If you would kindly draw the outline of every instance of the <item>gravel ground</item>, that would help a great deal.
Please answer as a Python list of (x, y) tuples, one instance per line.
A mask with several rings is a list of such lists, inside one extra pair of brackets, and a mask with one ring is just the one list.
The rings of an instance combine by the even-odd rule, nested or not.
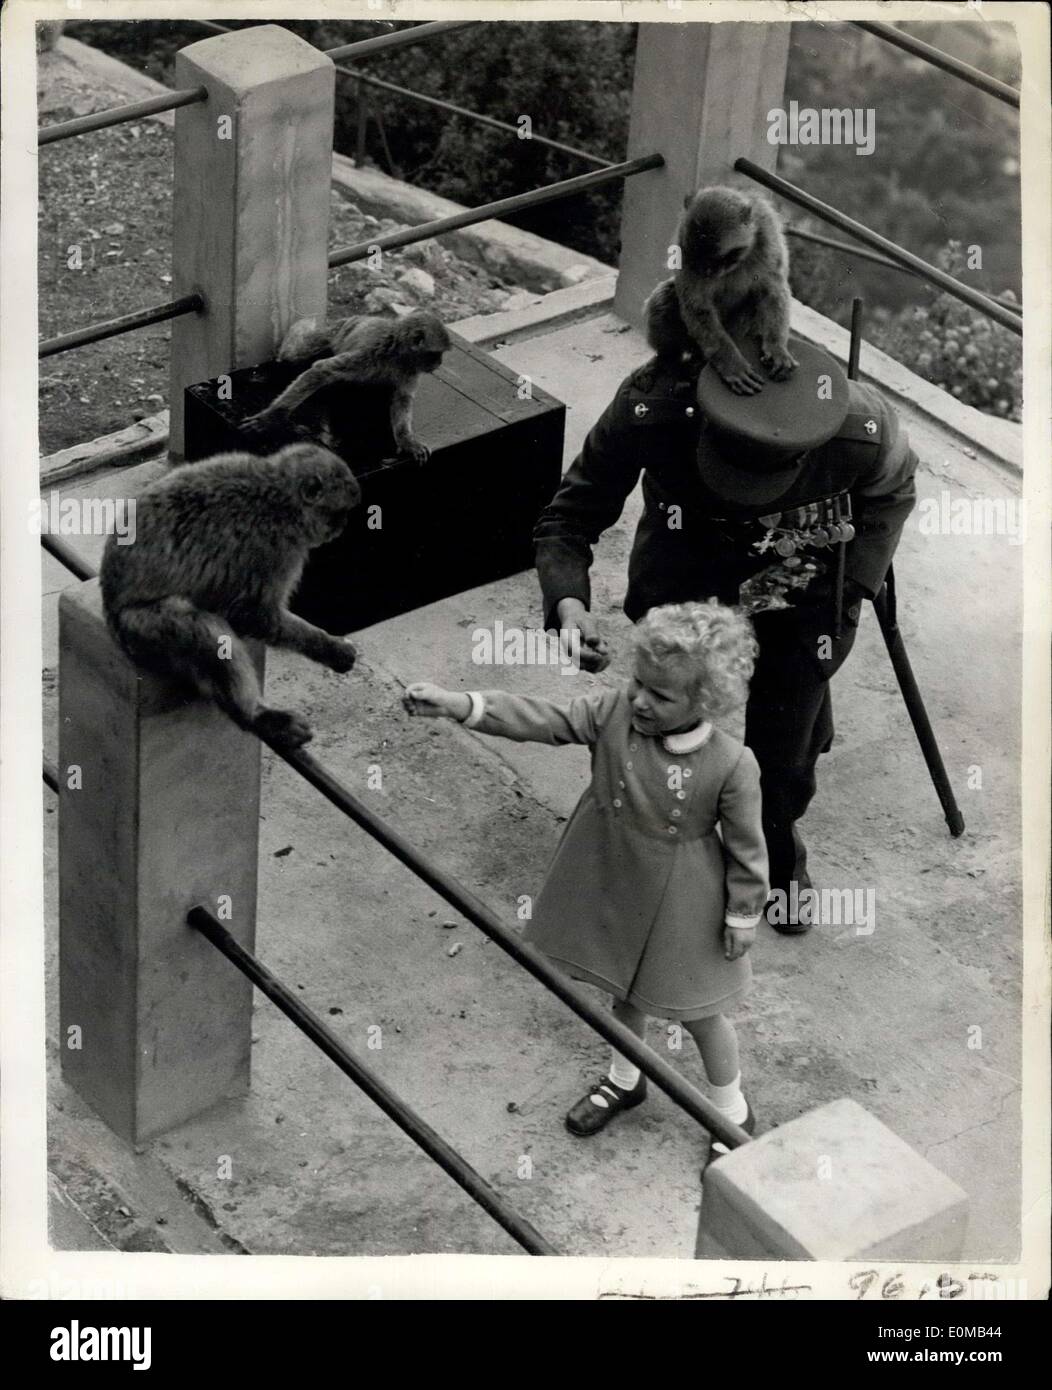
[[(39, 161), (39, 331), (44, 340), (173, 298), (170, 236), (173, 141), (172, 126), (157, 118), (56, 142), (42, 150)], [(169, 324), (162, 324), (44, 359), (40, 376), (40, 449), (45, 455), (121, 428), (167, 407)], [(382, 271), (351, 265), (329, 276), (330, 315), (427, 306), (448, 322), (501, 309), (516, 288), (432, 242), (386, 254)], [(71, 61), (55, 52), (42, 58), (39, 71), (39, 114), (42, 123), (55, 123), (127, 101), (126, 95), (84, 81)], [(334, 189), (330, 205), (330, 244), (341, 247), (396, 230), (403, 224), (366, 215)]]

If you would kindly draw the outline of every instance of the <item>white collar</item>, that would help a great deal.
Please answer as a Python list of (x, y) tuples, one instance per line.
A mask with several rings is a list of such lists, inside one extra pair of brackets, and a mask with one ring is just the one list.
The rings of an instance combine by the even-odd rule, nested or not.
[(712, 724), (707, 720), (694, 728), (677, 733), (667, 734), (662, 737), (662, 744), (667, 752), (679, 754), (688, 753), (695, 751), (707, 742), (712, 732)]

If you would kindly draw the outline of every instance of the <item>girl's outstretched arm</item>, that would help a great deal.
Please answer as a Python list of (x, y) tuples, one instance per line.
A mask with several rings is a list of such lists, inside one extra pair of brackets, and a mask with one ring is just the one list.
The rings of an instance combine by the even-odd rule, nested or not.
[(538, 697), (517, 696), (501, 691), (471, 692), (449, 692), (427, 683), (409, 685), (403, 701), (409, 713), (432, 717), (443, 716), (453, 718), (481, 732), (518, 741), (534, 741), (554, 745), (569, 743), (593, 745), (619, 696), (617, 689), (607, 689), (576, 697), (564, 706)]

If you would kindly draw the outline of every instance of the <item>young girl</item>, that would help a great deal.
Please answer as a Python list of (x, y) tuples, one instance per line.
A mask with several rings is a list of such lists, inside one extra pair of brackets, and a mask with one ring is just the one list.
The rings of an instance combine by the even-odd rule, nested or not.
[[(716, 1107), (730, 1120), (752, 1132), (755, 1120), (741, 1089), (737, 1035), (725, 1012), (744, 997), (751, 979), (748, 956), (768, 893), (768, 864), (762, 828), (759, 771), (753, 754), (710, 721), (744, 702), (757, 648), (747, 617), (712, 601), (652, 608), (634, 629), (634, 671), (626, 688), (605, 689), (575, 698), (567, 706), (495, 691), (458, 694), (424, 682), (407, 687), (405, 705), (411, 714), (454, 718), (482, 732), (520, 741), (591, 745), (592, 778), (564, 831), (524, 937), (570, 975), (611, 993), (614, 1016), (643, 1039), (648, 1017), (679, 1021), (698, 1044)], [(575, 1135), (590, 1136), (646, 1097), (646, 1077), (615, 1050), (608, 1074), (568, 1112), (565, 1124)]]

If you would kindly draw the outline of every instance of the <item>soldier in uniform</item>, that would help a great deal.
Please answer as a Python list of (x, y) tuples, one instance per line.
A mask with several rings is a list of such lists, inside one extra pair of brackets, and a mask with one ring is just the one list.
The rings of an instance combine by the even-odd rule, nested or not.
[[(609, 663), (609, 648), (589, 610), (592, 546), (617, 519), (642, 472), (644, 509), (631, 552), (624, 610), (633, 622), (655, 606), (711, 597), (744, 607), (752, 617), (760, 649), (746, 710), (745, 741), (759, 760), (771, 887), (785, 895), (779, 910), (770, 902), (767, 920), (782, 932), (801, 934), (811, 927), (810, 915), (780, 910), (810, 886), (804, 845), (796, 825), (815, 793), (817, 758), (832, 746), (833, 724), (829, 682), (853, 646), (862, 600), (877, 596), (915, 498), (913, 475), (918, 461), (893, 410), (874, 387), (848, 380), (838, 363), (821, 349), (794, 339), (790, 347), (799, 365), (785, 382), (768, 381), (758, 395), (737, 396), (708, 368), (663, 366), (655, 359), (628, 376), (594, 427), (535, 529), (536, 559), (547, 629), (580, 630), (582, 668), (598, 672)], [(742, 353), (757, 366), (756, 348), (739, 340)]]

